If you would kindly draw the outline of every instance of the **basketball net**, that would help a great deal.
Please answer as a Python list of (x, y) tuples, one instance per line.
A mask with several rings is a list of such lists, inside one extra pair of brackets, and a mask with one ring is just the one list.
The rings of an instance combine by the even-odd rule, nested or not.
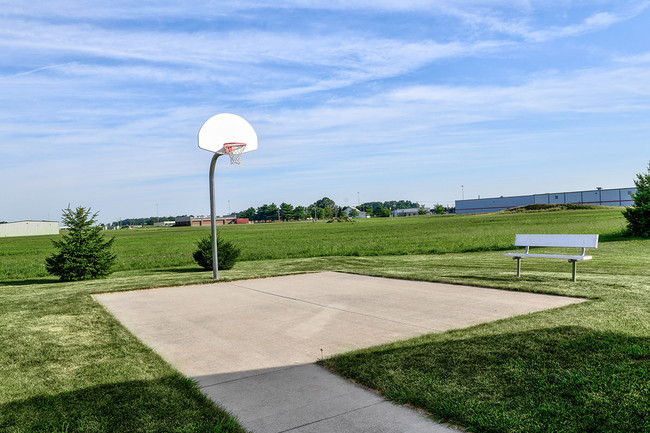
[(241, 164), (241, 156), (246, 147), (246, 143), (240, 142), (233, 142), (229, 143), (225, 143), (223, 147), (225, 151), (225, 153), (229, 155), (231, 164), (237, 164), (237, 165)]

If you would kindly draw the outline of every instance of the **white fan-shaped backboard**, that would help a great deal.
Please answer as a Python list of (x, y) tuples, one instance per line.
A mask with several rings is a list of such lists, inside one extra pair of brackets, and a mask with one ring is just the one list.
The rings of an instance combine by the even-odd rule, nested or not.
[(245, 143), (246, 146), (243, 152), (248, 152), (257, 149), (258, 144), (257, 135), (252, 126), (243, 118), (234, 114), (228, 113), (222, 113), (209, 118), (201, 127), (198, 134), (198, 146), (202, 149), (215, 153), (224, 154), (226, 153), (223, 146), (227, 143)]

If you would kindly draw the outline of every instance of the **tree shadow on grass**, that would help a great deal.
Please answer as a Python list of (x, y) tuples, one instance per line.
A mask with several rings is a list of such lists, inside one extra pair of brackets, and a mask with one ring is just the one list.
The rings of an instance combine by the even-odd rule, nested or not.
[(439, 419), (461, 425), (473, 431), (506, 432), (510, 431), (541, 432), (555, 431), (570, 432), (650, 432), (650, 339), (596, 331), (581, 327), (558, 327), (549, 329), (457, 340), (435, 341), (422, 344), (420, 339), (392, 346), (338, 356), (322, 362), (328, 367), (381, 392), (394, 400), (425, 409)]
[(100, 386), (49, 396), (41, 396), (25, 400), (11, 402), (0, 406), (0, 431), (41, 432), (164, 432), (244, 432), (233, 418), (213, 405), (206, 397), (201, 394), (190, 380), (177, 376), (172, 376), (152, 381), (134, 381)]
[(14, 280), (10, 280), (0, 281), (0, 286), (17, 286), (36, 285), (40, 285), (57, 283), (62, 282), (57, 278), (52, 278), (44, 277), (36, 279)]
[(620, 231), (612, 233), (603, 234), (599, 236), (599, 242), (617, 242), (621, 241), (642, 240), (649, 240), (649, 237), (634, 236), (625, 229)]
[(175, 268), (173, 267), (171, 268), (166, 268), (154, 269), (153, 272), (166, 273), (192, 273), (209, 272), (202, 268), (198, 267), (194, 268), (195, 267), (188, 268), (190, 267), (179, 267)]

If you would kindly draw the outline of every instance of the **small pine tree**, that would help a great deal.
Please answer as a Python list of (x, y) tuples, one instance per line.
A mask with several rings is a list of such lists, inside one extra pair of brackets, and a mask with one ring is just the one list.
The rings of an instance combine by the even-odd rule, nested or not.
[(634, 200), (634, 206), (626, 208), (622, 213), (628, 221), (627, 231), (633, 236), (646, 237), (650, 237), (650, 162), (646, 173), (637, 174), (637, 178), (634, 182), (637, 190), (632, 196)]
[[(236, 245), (229, 241), (224, 241), (222, 237), (217, 233), (217, 252), (218, 270), (228, 270), (233, 268), (241, 252), (241, 251)], [(197, 250), (193, 253), (193, 257), (197, 264), (207, 270), (212, 270), (213, 266), (212, 261), (212, 239), (211, 234), (197, 241)]]
[(50, 257), (46, 258), (46, 269), (49, 274), (58, 276), (61, 281), (77, 281), (97, 278), (109, 275), (116, 256), (110, 250), (115, 238), (105, 241), (101, 226), (95, 226), (97, 213), (91, 214), (90, 208), (78, 207), (73, 211), (69, 207), (63, 210), (62, 222), (70, 228), (68, 234), (64, 235), (61, 240), (53, 240), (53, 245), (60, 251)]

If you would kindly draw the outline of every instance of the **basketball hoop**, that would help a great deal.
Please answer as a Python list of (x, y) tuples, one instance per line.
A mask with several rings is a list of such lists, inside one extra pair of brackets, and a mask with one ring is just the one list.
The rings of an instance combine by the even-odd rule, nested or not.
[(223, 146), (225, 153), (229, 155), (231, 164), (241, 164), (241, 156), (244, 151), (246, 147), (246, 143), (240, 142), (231, 142), (229, 143), (225, 143)]

